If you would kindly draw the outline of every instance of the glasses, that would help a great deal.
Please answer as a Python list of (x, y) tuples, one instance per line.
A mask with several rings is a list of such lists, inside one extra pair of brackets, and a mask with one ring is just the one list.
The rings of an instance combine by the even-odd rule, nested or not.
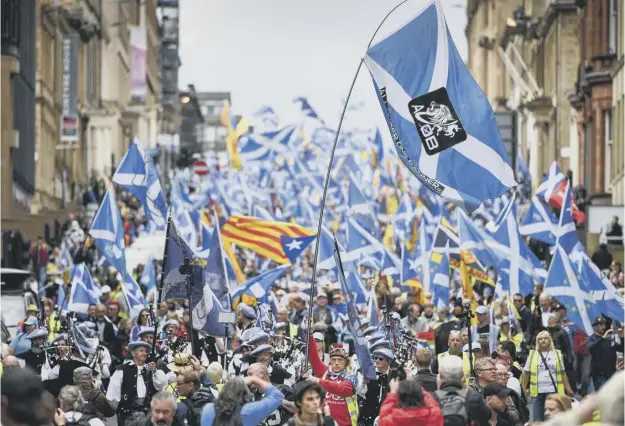
[(489, 368), (485, 369), (479, 369), (478, 372), (494, 372), (495, 370), (495, 368)]
[(374, 360), (377, 361), (386, 361), (386, 358), (382, 357), (375, 357)]
[(522, 303), (522, 299), (514, 299), (514, 303)]

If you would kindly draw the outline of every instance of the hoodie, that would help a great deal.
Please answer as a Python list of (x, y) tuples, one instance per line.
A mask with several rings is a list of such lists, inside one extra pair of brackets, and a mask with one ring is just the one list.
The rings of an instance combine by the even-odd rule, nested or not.
[(411, 408), (406, 407), (398, 408), (398, 395), (395, 393), (389, 393), (386, 398), (381, 407), (379, 415), (378, 426), (443, 426), (443, 415), (439, 405), (429, 392), (424, 390), (424, 406)]

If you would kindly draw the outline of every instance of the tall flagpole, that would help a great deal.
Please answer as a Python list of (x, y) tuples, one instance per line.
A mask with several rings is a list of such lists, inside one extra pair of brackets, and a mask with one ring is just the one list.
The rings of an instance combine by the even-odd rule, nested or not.
[[(166, 237), (164, 248), (163, 261), (161, 274), (160, 285), (157, 282), (157, 291), (156, 310), (158, 310), (161, 302), (162, 295), (162, 291), (165, 278), (165, 273), (164, 273), (167, 261), (168, 247), (170, 236), (170, 227), (172, 222), (171, 213), (171, 209), (169, 209), (167, 218)], [(152, 347), (151, 357), (155, 357), (156, 353), (156, 346), (158, 341), (159, 329), (159, 320), (157, 315), (155, 315), (154, 328), (154, 341)]]
[[(341, 114), (331, 152), (325, 180), (318, 223), (313, 265), (311, 291), (311, 300), (309, 304), (309, 308), (307, 321), (311, 321), (313, 306), (312, 300), (315, 296), (316, 278), (318, 257), (319, 253), (320, 237), (322, 229), (323, 220), (323, 216), (329, 183), (332, 167), (334, 157), (337, 146), (341, 128), (352, 92), (356, 81), (364, 61), (364, 57), (361, 59), (354, 76)], [(373, 34), (367, 46), (368, 51), (374, 39), (381, 27), (388, 18), (395, 10), (409, 0), (404, 0), (391, 9), (380, 23)], [(309, 343), (312, 327), (307, 326), (306, 351), (305, 371), (308, 370), (309, 355), (310, 347)]]

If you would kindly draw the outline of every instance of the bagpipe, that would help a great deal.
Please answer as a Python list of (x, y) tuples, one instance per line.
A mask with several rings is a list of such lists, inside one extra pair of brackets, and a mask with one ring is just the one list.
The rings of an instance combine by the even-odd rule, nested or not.
[(401, 328), (400, 322), (395, 312), (388, 312), (384, 306), (381, 310), (385, 337), (389, 342), (392, 350), (395, 355), (395, 361), (399, 368), (412, 368), (414, 355), (419, 348), (423, 347), (423, 343)]

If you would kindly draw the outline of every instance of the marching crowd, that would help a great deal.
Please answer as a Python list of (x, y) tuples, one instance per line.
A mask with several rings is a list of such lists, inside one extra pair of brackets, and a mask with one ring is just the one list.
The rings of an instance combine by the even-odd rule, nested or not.
[[(347, 329), (347, 317), (342, 314), (343, 295), (329, 280), (322, 280), (313, 300), (299, 288), (292, 270), (272, 288), (280, 309), (264, 316), (257, 307), (241, 303), (236, 308), (237, 324), (229, 341), (189, 331), (189, 310), (185, 300), (170, 300), (146, 307), (135, 319), (129, 317), (119, 295), (119, 278), (114, 274), (100, 282), (102, 293), (101, 304), (89, 306), (86, 315), (59, 314), (55, 298), (43, 298), (43, 311), (30, 305), (19, 331), (3, 354), (2, 403), (3, 424), (42, 424), (100, 426), (115, 416), (118, 425), (283, 425), (467, 425), (522, 425), (547, 421), (553, 424), (583, 424), (594, 419), (602, 424), (623, 424), (623, 326), (601, 315), (593, 321), (594, 335), (587, 336), (567, 320), (567, 310), (536, 285), (533, 296), (514, 295), (512, 300), (493, 299), (475, 309), (476, 320), (473, 325), (460, 298), (436, 310), (429, 295), (413, 290), (403, 295), (390, 289), (385, 277), (362, 266), (361, 271), (376, 296), (382, 322), (373, 326), (367, 307), (362, 308), (361, 327), (356, 336)], [(354, 338), (365, 340), (375, 367), (376, 379), (365, 379), (359, 365), (362, 361), (355, 353)], [(160, 264), (155, 261), (155, 274), (160, 274)], [(312, 318), (307, 316), (312, 302)]]

